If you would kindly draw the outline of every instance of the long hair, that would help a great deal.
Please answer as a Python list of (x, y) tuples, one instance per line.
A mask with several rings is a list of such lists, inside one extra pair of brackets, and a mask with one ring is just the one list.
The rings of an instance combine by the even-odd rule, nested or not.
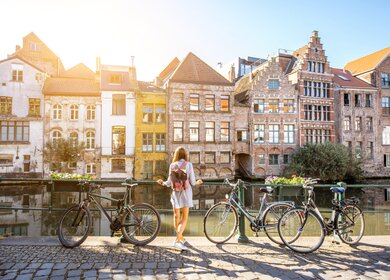
[(185, 148), (181, 147), (179, 147), (175, 150), (172, 162), (176, 162), (182, 159), (185, 159), (183, 160), (188, 161), (187, 154)]

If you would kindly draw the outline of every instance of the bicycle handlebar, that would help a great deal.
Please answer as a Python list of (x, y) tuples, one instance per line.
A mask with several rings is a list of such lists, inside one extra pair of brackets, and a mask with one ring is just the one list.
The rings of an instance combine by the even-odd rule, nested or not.
[(244, 185), (246, 184), (244, 180), (238, 179), (236, 183), (231, 183), (229, 179), (225, 177), (224, 184), (228, 184), (230, 186), (234, 189), (238, 189), (241, 185), (244, 189), (246, 189), (248, 188)]

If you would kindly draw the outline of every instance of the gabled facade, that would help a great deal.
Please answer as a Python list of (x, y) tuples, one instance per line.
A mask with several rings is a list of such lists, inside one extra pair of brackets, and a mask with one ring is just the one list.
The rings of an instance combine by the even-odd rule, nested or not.
[[(83, 64), (79, 64), (65, 72), (59, 77), (47, 78), (43, 91), (45, 98), (45, 118), (44, 143), (55, 143), (59, 138), (70, 139), (75, 143), (84, 143), (85, 149), (78, 159), (65, 168), (74, 173), (81, 174), (89, 174), (93, 176), (100, 177), (100, 150), (101, 128), (100, 124), (102, 113), (99, 82), (95, 79), (95, 73)], [(46, 159), (45, 170), (45, 174), (49, 174), (50, 171), (54, 171), (60, 168), (59, 163), (49, 162)]]
[(107, 65), (101, 65), (98, 63), (99, 67), (98, 72), (100, 78), (102, 110), (101, 129), (102, 136), (101, 141), (101, 178), (125, 178), (134, 176), (134, 169), (136, 121), (136, 92), (137, 88), (136, 71), (135, 67)]
[(150, 180), (167, 176), (168, 171), (167, 166), (166, 150), (167, 146), (166, 127), (167, 118), (166, 117), (166, 95), (165, 90), (150, 83), (146, 82), (138, 81), (139, 89), (136, 94), (136, 113), (135, 166), (134, 177), (138, 180)]
[(18, 57), (11, 57), (0, 62), (0, 173), (14, 173), (18, 173), (12, 176), (23, 176), (22, 172), (27, 177), (42, 176), (43, 170), (43, 100), (42, 89), (46, 76), (45, 72), (23, 59)]
[(231, 151), (235, 141), (234, 130), (235, 113), (234, 108), (234, 89), (232, 84), (193, 53), (189, 53), (180, 64), (167, 82), (168, 104), (167, 151), (170, 162), (177, 147), (182, 146), (189, 151), (190, 160), (193, 164), (196, 175), (205, 178), (223, 178), (234, 175), (234, 156)]

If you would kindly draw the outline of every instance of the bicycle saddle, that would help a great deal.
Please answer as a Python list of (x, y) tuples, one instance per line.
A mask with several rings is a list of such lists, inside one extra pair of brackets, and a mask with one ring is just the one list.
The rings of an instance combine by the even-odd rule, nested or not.
[(339, 193), (343, 193), (345, 192), (345, 188), (343, 187), (332, 187), (329, 189), (333, 192)]
[(269, 187), (261, 187), (263, 188), (259, 188), (259, 192), (264, 193), (272, 193), (273, 192), (273, 188)]

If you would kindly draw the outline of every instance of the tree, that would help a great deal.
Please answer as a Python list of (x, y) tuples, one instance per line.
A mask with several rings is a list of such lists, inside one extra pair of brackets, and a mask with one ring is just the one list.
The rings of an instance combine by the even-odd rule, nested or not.
[(329, 182), (342, 181), (347, 181), (352, 182), (362, 178), (363, 173), (360, 160), (353, 156), (348, 148), (341, 144), (335, 144), (328, 142), (324, 144), (307, 144), (298, 150), (292, 155), (290, 164), (286, 168), (284, 171), (284, 176), (289, 176), (294, 175), (306, 177), (319, 178), (323, 181)]
[(50, 163), (50, 168), (52, 171), (65, 172), (69, 172), (69, 165), (74, 163), (78, 161), (84, 154), (85, 146), (83, 142), (79, 143), (76, 142), (72, 139), (64, 139), (60, 138), (54, 142), (48, 141), (45, 146), (44, 153), (45, 162)]

